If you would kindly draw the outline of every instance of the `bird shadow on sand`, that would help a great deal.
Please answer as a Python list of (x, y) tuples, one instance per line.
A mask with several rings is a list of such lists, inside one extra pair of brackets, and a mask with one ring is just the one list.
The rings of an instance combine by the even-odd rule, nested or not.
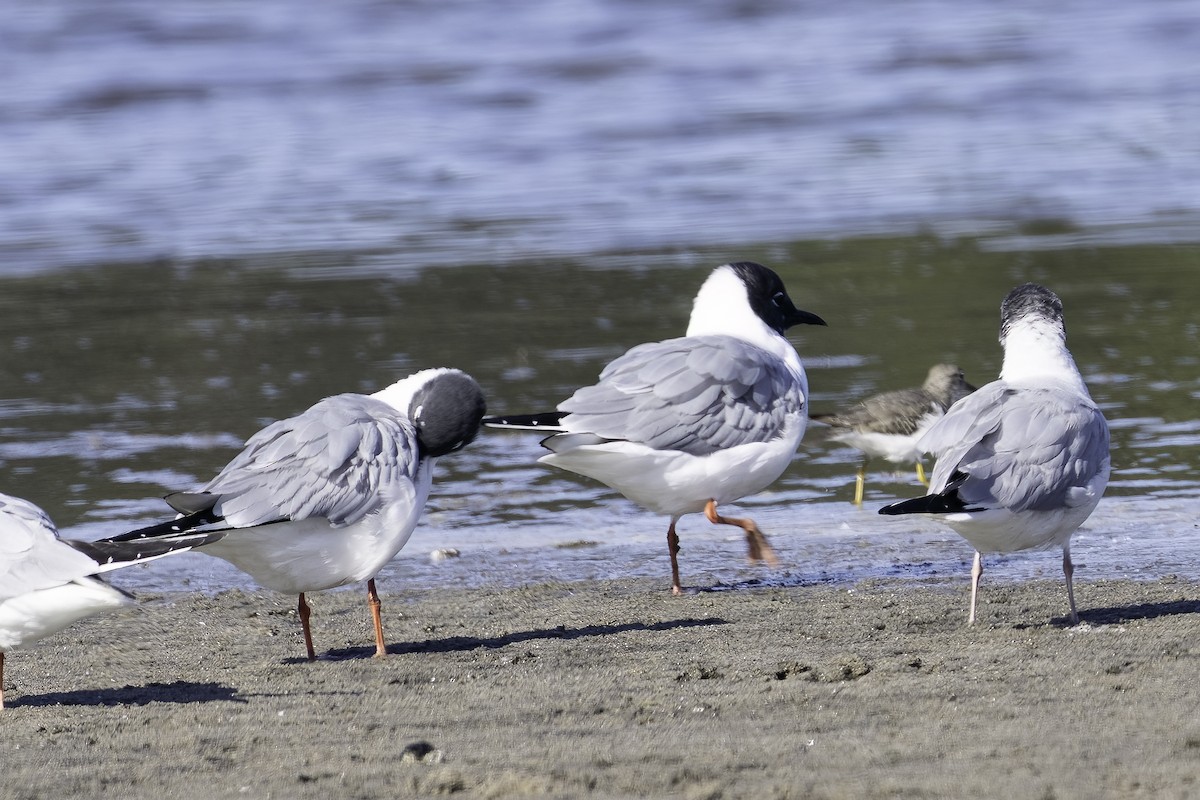
[[(1079, 615), (1082, 622), (1093, 624), (1117, 624), (1134, 621), (1155, 619), (1163, 617), (1191, 614), (1200, 614), (1200, 600), (1191, 600), (1183, 599), (1170, 601), (1145, 603), (1120, 606), (1082, 609)], [(1065, 617), (1062, 622), (1069, 624)]]
[[(565, 626), (524, 631), (493, 637), (454, 636), (446, 638), (394, 644), (387, 646), (388, 655), (398, 655), (415, 653), (468, 651), (480, 648), (495, 649), (526, 641), (546, 639), (572, 640), (581, 638), (607, 636), (629, 632), (654, 632), (699, 627), (731, 624), (726, 620), (719, 618), (690, 618), (653, 623), (633, 622), (620, 624), (592, 625), (574, 628)], [(374, 648), (340, 648), (328, 651), (322, 657), (336, 660), (341, 659), (365, 658), (374, 655)]]
[[(1094, 608), (1084, 608), (1079, 611), (1079, 623), (1089, 625), (1114, 625), (1136, 621), (1191, 614), (1200, 614), (1200, 600), (1176, 600), (1169, 601)], [(1017, 629), (1027, 629), (1050, 626), (1055, 628), (1070, 629), (1075, 626), (1066, 615), (1053, 617), (1044, 623), (1022, 623), (1012, 626)]]
[(184, 681), (176, 681), (171, 683), (150, 683), (143, 686), (131, 686), (109, 689), (83, 689), (64, 692), (49, 693), (12, 699), (7, 705), (36, 707), (55, 706), (138, 706), (154, 703), (169, 703), (184, 704), (220, 701), (243, 703), (248, 701), (238, 696), (235, 688), (215, 683), (200, 683)]

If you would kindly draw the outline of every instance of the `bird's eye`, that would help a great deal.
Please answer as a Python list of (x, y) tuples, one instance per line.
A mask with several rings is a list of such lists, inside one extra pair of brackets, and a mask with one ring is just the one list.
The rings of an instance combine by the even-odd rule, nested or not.
[(780, 308), (783, 304), (784, 299), (786, 295), (782, 292), (776, 292), (771, 298), (773, 305)]

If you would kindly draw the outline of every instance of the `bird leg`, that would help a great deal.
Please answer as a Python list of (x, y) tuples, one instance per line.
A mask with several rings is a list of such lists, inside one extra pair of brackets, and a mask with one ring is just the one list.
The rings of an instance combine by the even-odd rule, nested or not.
[(742, 518), (722, 517), (717, 513), (715, 500), (710, 499), (705, 507), (705, 515), (712, 524), (719, 524), (734, 525), (742, 528), (745, 532), (748, 548), (748, 557), (751, 563), (763, 561), (772, 566), (778, 565), (779, 561), (763, 534), (754, 521), (748, 518)]
[(304, 593), (300, 593), (298, 601), (298, 613), (302, 626), (303, 635), (307, 653), (307, 657), (309, 661), (315, 661), (316, 657), (313, 645), (310, 624), (311, 611), (306, 601)]
[(865, 488), (866, 471), (868, 459), (864, 458), (859, 467), (856, 474), (856, 484), (854, 502), (856, 506), (862, 507)]
[(376, 589), (374, 578), (367, 580), (368, 602), (374, 626), (377, 649), (374, 658), (381, 658), (387, 655), (385, 644), (381, 615), (381, 602)]
[(677, 559), (677, 555), (680, 549), (679, 542), (679, 538), (676, 532), (676, 525), (677, 519), (673, 518), (670, 523), (667, 535), (668, 548), (670, 556), (672, 576), (672, 594), (678, 596), (683, 594), (679, 574)]
[(916, 471), (918, 479), (922, 484), (928, 487), (930, 483), (926, 476), (922, 461), (916, 461)]
[(1064, 546), (1063, 553), (1063, 570), (1066, 581), (1070, 610), (1070, 619), (1072, 624), (1078, 624), (1079, 618), (1076, 607), (1073, 591), (1073, 575), (1074, 569), (1072, 561), (1070, 557), (1068, 548)]
[(982, 557), (980, 552), (976, 550), (971, 573), (971, 590), (970, 607), (968, 625), (974, 625), (976, 617), (976, 603), (979, 581), (983, 572)]
[(3, 674), (3, 670), (5, 654), (3, 651), (0, 651), (0, 709), (4, 709), (4, 695)]

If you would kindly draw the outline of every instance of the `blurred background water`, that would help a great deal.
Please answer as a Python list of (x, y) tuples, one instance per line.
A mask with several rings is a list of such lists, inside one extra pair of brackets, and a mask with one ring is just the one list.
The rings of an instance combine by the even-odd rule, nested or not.
[[(632, 344), (682, 334), (695, 290), (716, 264), (757, 259), (779, 270), (797, 303), (830, 323), (792, 336), (809, 369), (815, 410), (833, 409), (873, 392), (919, 384), (931, 363), (950, 359), (981, 385), (999, 370), (998, 302), (1015, 283), (1039, 279), (1065, 299), (1070, 347), (1115, 430), (1110, 492), (1072, 548), (1082, 577), (1199, 575), (1200, 431), (1200, 1), (1136, 3), (928, 2), (907, 3), (657, 2), (172, 2), (51, 0), (5, 7), (0, 20), (0, 467), (5, 491), (43, 504), (68, 535), (92, 539), (163, 517), (160, 495), (210, 478), (259, 427), (338, 391), (370, 391), (423, 366), (455, 364), (479, 378), (495, 411), (547, 410)], [(384, 576), (423, 586), (642, 575), (666, 577), (665, 523), (596, 484), (536, 466), (537, 437), (487, 432), (467, 451), (442, 460), (428, 519)], [(684, 583), (849, 581), (874, 575), (965, 575), (970, 547), (934, 522), (878, 518), (880, 504), (921, 490), (910, 473), (875, 464), (864, 511), (850, 505), (857, 453), (829, 442), (814, 424), (788, 473), (767, 492), (740, 504), (760, 521), (786, 564), (776, 572), (744, 568), (737, 538), (697, 517), (682, 522)], [(132, 588), (248, 586), (248, 580), (217, 560), (193, 554), (114, 576)], [(1058, 573), (1058, 559), (1036, 552), (1000, 560), (988, 580)], [(426, 554), (446, 546), (463, 556), (434, 564)]]

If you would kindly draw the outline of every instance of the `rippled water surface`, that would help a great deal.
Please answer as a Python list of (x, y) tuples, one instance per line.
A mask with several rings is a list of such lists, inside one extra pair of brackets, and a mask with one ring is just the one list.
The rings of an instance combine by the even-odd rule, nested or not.
[(617, 249), (790, 239), (812, 234), (1042, 218), (1065, 219), (1080, 225), (1155, 225), (1161, 236), (1191, 235), (1200, 206), (1200, 1), (1042, 3), (1031, 0), (928, 0), (897, 5), (877, 0), (843, 2), (546, 0), (513, 3), (353, 0), (331, 3), (213, 0), (47, 0), (11, 5), (0, 18), (0, 249), (11, 270), (105, 261), (338, 251), (346, 263), (409, 267), (466, 260), (520, 262), (533, 254), (574, 255)]
[[(931, 363), (954, 360), (977, 385), (996, 376), (998, 303), (1011, 286), (1030, 278), (1050, 285), (1066, 302), (1070, 347), (1113, 427), (1114, 477), (1101, 507), (1074, 541), (1080, 577), (1200, 575), (1200, 412), (1200, 190), (1200, 2), (1100, 3), (961, 2), (881, 3), (666, 2), (484, 3), (366, 2), (316, 4), (109, 0), (88, 4), (50, 0), (0, 14), (0, 469), (4, 491), (41, 503), (71, 536), (94, 538), (162, 518), (161, 494), (205, 482), (262, 426), (338, 391), (371, 391), (423, 366), (455, 364), (479, 378), (495, 411), (547, 410), (632, 344), (682, 334), (695, 290), (714, 265), (748, 257), (776, 267), (799, 304), (830, 322), (792, 335), (808, 367), (815, 411), (836, 408), (869, 393), (919, 384)], [(537, 436), (487, 432), (466, 451), (443, 460), (426, 521), (384, 577), (425, 585), (643, 575), (668, 579), (664, 521), (598, 485), (537, 466)], [(920, 491), (910, 472), (872, 469), (866, 510), (849, 504), (858, 456), (811, 427), (790, 469), (769, 491), (741, 503), (765, 528), (786, 565), (775, 572), (746, 569), (738, 539), (694, 516), (681, 523), (685, 583), (848, 581), (877, 575), (964, 576), (971, 549), (936, 522), (876, 516), (882, 503)], [(157, 589), (250, 585), (223, 562), (191, 554), (116, 574), (118, 584)], [(1038, 552), (994, 560), (991, 579), (1059, 573), (1055, 556)], [(432, 563), (434, 548), (456, 548), (462, 557)]]
[[(681, 333), (695, 288), (726, 253), (696, 251), (680, 255), (554, 264), (433, 269), (406, 278), (319, 275), (223, 263), (181, 269), (154, 263), (6, 280), (0, 308), (0, 339), (8, 349), (2, 374), (10, 399), (0, 405), (0, 451), (8, 492), (40, 501), (73, 536), (91, 538), (163, 517), (165, 491), (196, 486), (217, 472), (256, 429), (338, 391), (369, 391), (422, 366), (453, 364), (478, 377), (495, 412), (549, 409), (630, 345)], [(1197, 574), (1200, 483), (1195, 467), (1200, 449), (1200, 327), (1195, 316), (1197, 247), (1161, 245), (1003, 249), (1001, 241), (878, 237), (739, 248), (735, 255), (773, 264), (803, 307), (823, 315), (829, 328), (803, 327), (792, 339), (808, 365), (814, 410), (838, 408), (868, 393), (920, 383), (930, 363), (954, 360), (976, 384), (995, 377), (1002, 355), (996, 340), (999, 301), (1011, 286), (1031, 278), (1055, 287), (1067, 304), (1069, 345), (1113, 428), (1114, 478), (1098, 511), (1075, 541), (1082, 576)], [(429, 584), (639, 574), (666, 576), (665, 520), (637, 509), (602, 486), (536, 465), (539, 436), (487, 431), (469, 449), (442, 460), (428, 518), (391, 570)], [(813, 424), (788, 472), (768, 492), (743, 502), (768, 532), (789, 566), (773, 574), (742, 568), (743, 547), (732, 534), (693, 515), (682, 522), (684, 574), (696, 584), (752, 579), (847, 580), (882, 574), (936, 575), (963, 569), (971, 550), (935, 522), (878, 517), (873, 511), (889, 499), (920, 493), (913, 474), (877, 465), (870, 475), (866, 510), (850, 505), (857, 453), (829, 441)], [(214, 559), (191, 555), (121, 574), (120, 580), (173, 583), (181, 572), (207, 588), (246, 580)], [(1056, 574), (1057, 558), (1037, 553), (1011, 557), (994, 575)], [(463, 555), (436, 565), (426, 555), (445, 546)]]

